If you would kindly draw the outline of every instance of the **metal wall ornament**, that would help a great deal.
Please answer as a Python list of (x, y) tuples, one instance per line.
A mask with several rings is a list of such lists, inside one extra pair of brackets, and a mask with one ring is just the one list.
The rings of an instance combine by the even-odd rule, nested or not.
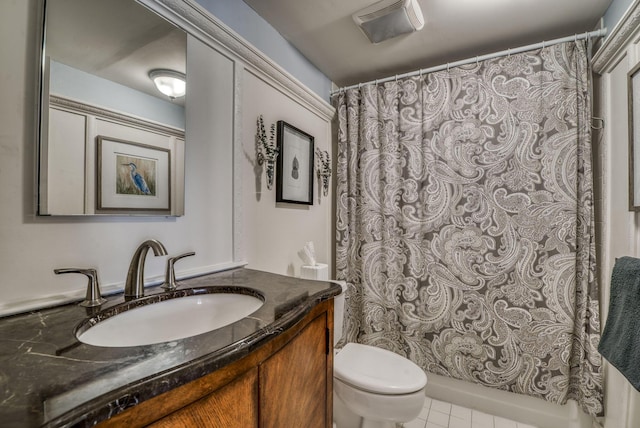
[(316, 169), (318, 178), (322, 185), (323, 192), (323, 196), (328, 196), (329, 186), (329, 180), (331, 176), (332, 172), (331, 167), (331, 161), (330, 156), (328, 152), (317, 149), (316, 152), (316, 163), (317, 161)]
[(267, 136), (262, 115), (260, 115), (257, 120), (257, 132), (256, 136), (257, 144), (257, 161), (259, 165), (265, 164), (266, 168), (267, 184), (267, 189), (272, 190), (275, 173), (275, 165), (279, 152), (279, 147), (277, 147), (275, 140), (276, 131), (275, 124), (271, 124), (269, 139)]

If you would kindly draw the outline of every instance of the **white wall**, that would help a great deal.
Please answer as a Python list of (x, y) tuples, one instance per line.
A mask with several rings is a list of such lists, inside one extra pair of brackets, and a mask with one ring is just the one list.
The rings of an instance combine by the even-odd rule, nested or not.
[[(249, 83), (249, 90), (242, 91), (240, 83), (244, 64), (223, 48), (219, 54), (199, 41), (190, 40), (190, 47), (197, 46), (198, 53), (188, 59), (189, 79), (195, 79), (188, 90), (187, 117), (185, 217), (176, 218), (152, 217), (35, 217), (36, 173), (36, 96), (38, 0), (7, 0), (0, 3), (0, 53), (2, 60), (0, 83), (4, 99), (0, 106), (0, 290), (0, 314), (49, 305), (84, 295), (86, 279), (78, 275), (55, 276), (52, 269), (62, 267), (96, 267), (104, 290), (121, 290), (131, 257), (136, 247), (145, 239), (158, 238), (172, 255), (195, 250), (197, 256), (184, 259), (176, 267), (178, 275), (195, 274), (233, 265), (243, 255), (233, 236), (244, 236), (242, 245), (250, 266), (286, 274), (288, 264), (296, 264), (295, 252), (306, 237), (284, 239), (294, 226), (297, 234), (304, 226), (316, 231), (307, 238), (317, 240), (321, 261), (329, 258), (327, 243), (330, 238), (328, 204), (312, 207), (310, 216), (301, 211), (284, 215), (290, 208), (276, 209), (272, 198), (263, 197), (261, 205), (250, 203), (247, 208), (232, 200), (249, 201), (255, 194), (252, 180), (246, 187), (249, 196), (245, 199), (241, 192), (245, 163), (239, 173), (229, 169), (239, 154), (235, 148), (243, 135), (251, 141), (256, 126), (250, 118), (260, 109), (274, 119), (289, 119), (303, 129), (316, 133), (319, 146), (328, 146), (328, 117), (321, 126), (313, 116), (295, 109), (300, 96), (287, 97), (287, 91), (272, 82), (265, 87)], [(258, 207), (268, 214), (270, 233), (280, 238), (265, 246), (265, 235), (256, 232), (254, 210)], [(147, 279), (162, 280), (165, 258), (149, 256), (146, 267)], [(240, 104), (243, 99), (251, 106), (243, 116)], [(254, 100), (263, 99), (262, 107), (252, 110)], [(270, 97), (271, 90), (284, 97)], [(236, 221), (246, 216), (246, 224)]]
[(280, 35), (276, 30), (245, 3), (240, 0), (227, 1), (213, 0), (195, 0), (211, 13), (219, 18), (227, 25), (276, 62), (322, 98), (328, 101), (332, 82), (291, 44)]
[(122, 113), (143, 118), (181, 129), (185, 129), (185, 114), (184, 109), (181, 105), (164, 100), (85, 72), (50, 59), (50, 79), (49, 90), (52, 94), (99, 106)]
[(635, 0), (613, 0), (610, 5), (605, 14), (603, 18), (605, 27), (611, 32), (615, 26), (620, 20), (627, 10)]
[[(599, 220), (597, 224), (599, 239), (598, 246), (601, 294), (601, 323), (604, 328), (608, 311), (611, 274), (616, 257), (627, 256), (640, 257), (640, 215), (629, 211), (628, 129), (627, 74), (640, 59), (640, 46), (637, 41), (640, 36), (639, 1), (634, 1), (632, 7), (609, 36), (605, 44), (596, 54), (593, 60), (595, 71), (601, 74), (595, 81), (595, 116), (604, 118), (604, 130), (594, 132), (595, 184)], [(605, 361), (604, 371), (605, 379), (605, 417), (601, 422), (605, 428), (630, 428), (640, 426), (640, 395), (619, 372)]]
[(265, 171), (256, 181), (255, 166), (255, 147), (256, 119), (262, 114), (268, 136), (270, 124), (282, 120), (314, 136), (315, 147), (325, 151), (332, 152), (330, 145), (331, 137), (330, 122), (308, 110), (300, 108), (294, 100), (248, 71), (243, 73), (243, 129), (250, 130), (243, 136), (243, 201), (245, 226), (244, 231), (246, 246), (245, 252), (249, 267), (276, 273), (299, 276), (300, 272), (301, 260), (297, 254), (307, 241), (313, 241), (318, 257), (318, 262), (327, 263), (330, 273), (333, 263), (331, 252), (333, 237), (331, 226), (332, 194), (324, 196), (318, 186), (317, 177), (314, 173), (314, 204), (310, 206), (275, 202), (276, 182), (271, 190), (267, 189)]

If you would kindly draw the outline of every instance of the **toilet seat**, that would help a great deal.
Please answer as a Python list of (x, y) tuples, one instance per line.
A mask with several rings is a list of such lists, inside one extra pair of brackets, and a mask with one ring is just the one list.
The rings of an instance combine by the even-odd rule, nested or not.
[(334, 376), (344, 382), (356, 388), (373, 393), (392, 395), (410, 394), (423, 389), (427, 382), (427, 377), (423, 370), (415, 364), (407, 359), (390, 351), (372, 346), (354, 343), (348, 343), (334, 358)]

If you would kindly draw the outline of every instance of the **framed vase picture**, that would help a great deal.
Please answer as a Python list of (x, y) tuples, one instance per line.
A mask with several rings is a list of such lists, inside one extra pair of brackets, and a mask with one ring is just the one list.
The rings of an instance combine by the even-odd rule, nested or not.
[(277, 183), (276, 190), (276, 202), (282, 202), (311, 205), (313, 204), (313, 176), (314, 154), (314, 137), (295, 127), (283, 121), (277, 121), (277, 145), (279, 149), (277, 164), (276, 179)]
[(170, 189), (171, 177), (171, 154), (169, 149), (162, 148), (104, 136), (97, 136), (97, 185), (96, 210), (102, 212), (157, 212), (158, 214), (169, 213), (171, 206), (171, 193)]

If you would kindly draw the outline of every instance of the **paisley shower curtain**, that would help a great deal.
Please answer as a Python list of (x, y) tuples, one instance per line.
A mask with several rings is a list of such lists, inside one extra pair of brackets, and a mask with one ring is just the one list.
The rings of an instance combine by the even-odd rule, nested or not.
[(345, 340), (387, 348), (414, 361), (426, 371), (563, 404), (573, 398), (591, 416), (602, 413), (601, 359), (596, 349), (599, 338), (599, 306), (596, 279), (591, 154), (590, 75), (587, 42), (577, 41), (404, 79), (340, 91), (333, 98), (338, 114), (337, 201), (337, 277), (349, 284), (346, 299)]

